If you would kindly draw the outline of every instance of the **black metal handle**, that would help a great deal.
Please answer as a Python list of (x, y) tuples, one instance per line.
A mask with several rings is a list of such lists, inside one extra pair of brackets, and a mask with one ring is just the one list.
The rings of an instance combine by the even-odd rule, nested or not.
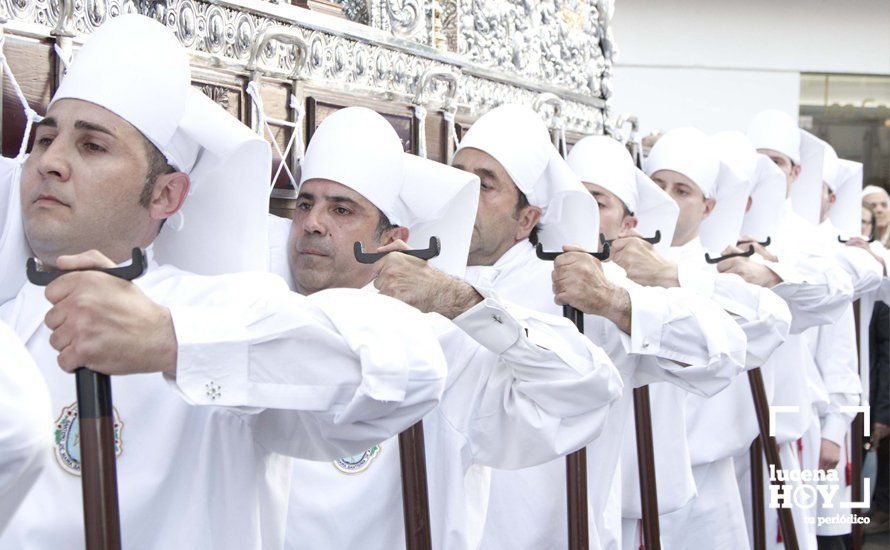
[[(656, 230), (654, 235), (651, 237), (644, 237), (640, 236), (639, 238), (653, 245), (658, 244), (661, 239), (661, 234), (660, 230)], [(612, 239), (610, 240), (606, 240), (605, 242), (611, 245), (616, 239)]]
[[(845, 244), (851, 239), (843, 240), (840, 235), (838, 235), (838, 242), (844, 244)], [(871, 243), (875, 241), (875, 237), (873, 235), (868, 239), (867, 243)]]
[[(600, 240), (602, 243), (603, 248), (602, 252), (586, 252), (593, 257), (601, 261), (605, 261), (609, 258), (611, 249), (610, 243), (605, 238), (603, 234), (600, 234)], [(552, 261), (565, 252), (547, 252), (543, 250), (542, 244), (538, 243), (536, 247), (536, 253), (538, 258), (543, 260)]]
[(74, 270), (72, 271), (43, 271), (39, 269), (35, 258), (28, 258), (26, 266), (27, 278), (33, 284), (39, 286), (47, 286), (59, 277), (68, 273), (80, 271), (99, 271), (124, 280), (131, 281), (139, 277), (144, 273), (147, 263), (144, 251), (139, 248), (133, 248), (132, 253), (132, 260), (131, 264), (125, 266), (107, 269)]
[(765, 241), (761, 242), (757, 241), (738, 241), (737, 243), (738, 245), (742, 245), (747, 244), (753, 242), (754, 244), (758, 244), (761, 246), (766, 247), (770, 246), (771, 242), (771, 237), (768, 236)]
[[(429, 245), (427, 249), (403, 250), (398, 251), (398, 252), (427, 261), (436, 257), (441, 253), (441, 243), (438, 237), (432, 236), (429, 241)], [(361, 242), (354, 242), (354, 256), (359, 263), (366, 264), (372, 264), (379, 260), (388, 254), (388, 252), (366, 253)]]
[(731, 258), (738, 257), (750, 257), (755, 253), (755, 249), (753, 245), (750, 245), (748, 250), (743, 252), (729, 254), (715, 258), (711, 258), (709, 254), (705, 252), (705, 259), (708, 264), (716, 264), (720, 262)]

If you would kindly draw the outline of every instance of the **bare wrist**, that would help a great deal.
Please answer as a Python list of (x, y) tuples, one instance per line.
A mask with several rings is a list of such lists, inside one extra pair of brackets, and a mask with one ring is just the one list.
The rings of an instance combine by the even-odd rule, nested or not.
[(626, 289), (615, 285), (609, 299), (607, 306), (604, 310), (606, 318), (613, 322), (619, 329), (628, 334), (631, 332), (631, 321), (632, 317), (630, 296)]
[(442, 302), (436, 311), (448, 319), (454, 319), (481, 302), (483, 298), (472, 286), (462, 281), (454, 279), (450, 286), (450, 290), (441, 294)]
[(679, 276), (679, 270), (677, 264), (672, 263), (667, 265), (661, 276), (658, 286), (664, 288), (680, 287)]
[(162, 339), (159, 345), (158, 362), (158, 370), (161, 372), (175, 373), (176, 371), (178, 356), (178, 343), (175, 332), (175, 327), (172, 318), (172, 314), (168, 308), (162, 308), (163, 314), (163, 325), (166, 329), (161, 331)]

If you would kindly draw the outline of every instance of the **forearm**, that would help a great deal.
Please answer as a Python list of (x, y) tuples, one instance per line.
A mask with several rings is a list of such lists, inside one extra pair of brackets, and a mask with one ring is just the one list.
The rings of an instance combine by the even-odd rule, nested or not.
[(442, 292), (437, 291), (433, 297), (433, 310), (443, 316), (449, 319), (454, 319), (472, 308), (483, 300), (483, 296), (467, 283), (454, 279)]

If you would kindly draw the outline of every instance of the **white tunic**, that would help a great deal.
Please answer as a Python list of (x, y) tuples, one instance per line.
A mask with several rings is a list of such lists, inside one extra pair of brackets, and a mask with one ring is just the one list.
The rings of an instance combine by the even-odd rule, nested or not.
[[(661, 516), (662, 542), (666, 548), (687, 548), (740, 549), (747, 548), (747, 536), (740, 495), (734, 473), (732, 457), (746, 451), (759, 432), (748, 377), (740, 374), (728, 386), (713, 397), (688, 396), (685, 417), (686, 429), (697, 496), (682, 509)], [(787, 337), (791, 321), (791, 313), (783, 301), (770, 290), (747, 283), (736, 275), (718, 273), (716, 267), (705, 262), (705, 251), (698, 238), (685, 245), (671, 248), (672, 259), (678, 263), (680, 285), (712, 299), (735, 318), (747, 336), (746, 369), (761, 367)], [(656, 449), (656, 456), (668, 462), (672, 459)], [(677, 414), (667, 409), (664, 414)]]
[[(388, 298), (343, 289), (306, 298), (291, 293), (277, 276), (259, 273), (200, 278), (151, 262), (148, 273), (135, 282), (155, 303), (170, 306), (179, 344), (177, 379), (182, 396), (159, 374), (114, 377), (113, 391), (119, 437), (117, 466), (123, 543), (124, 548), (234, 550), (282, 547), (291, 459), (277, 453), (320, 459), (353, 453), (402, 430), (435, 406), (443, 388), (445, 362), (434, 336), (419, 319), (416, 310)], [(0, 549), (81, 548), (83, 538), (81, 500), (74, 378), (59, 369), (43, 318), (49, 307), (43, 289), (27, 283), (16, 299), (0, 308), (0, 312), (26, 344), (48, 384), (56, 417), (54, 457), (0, 539)]]
[(51, 434), (49, 430), (51, 409), (49, 395), (42, 377), (19, 339), (7, 325), (0, 321), (0, 534), (46, 465), (51, 445)]
[[(850, 276), (832, 257), (834, 249), (826, 246), (818, 235), (817, 228), (795, 213), (787, 200), (770, 251), (779, 258), (779, 262), (762, 262), (782, 278), (784, 282), (771, 289), (786, 301), (792, 313), (791, 333), (785, 343), (776, 350), (762, 370), (770, 405), (797, 407), (799, 413), (776, 414), (774, 429), (782, 456), (797, 456), (796, 442), (819, 421), (813, 411), (813, 395), (809, 380), (816, 367), (806, 339), (801, 333), (809, 328), (837, 322), (849, 305), (854, 293), (854, 285)], [(740, 491), (749, 529), (751, 525), (750, 457), (746, 451), (735, 457)], [(795, 519), (802, 548), (815, 543), (815, 530), (806, 528), (801, 516)], [(775, 544), (775, 525), (777, 518), (774, 510), (767, 508), (766, 517), (769, 544)], [(783, 467), (789, 469), (788, 460), (783, 460)]]
[[(469, 279), (487, 299), (451, 322), (433, 313), (427, 316), (436, 329), (449, 366), (447, 386), (440, 405), (423, 419), (433, 548), (452, 549), (478, 548), (487, 502), (491, 467), (514, 469), (542, 463), (579, 448), (596, 437), (603, 428), (611, 404), (621, 395), (622, 379), (604, 352), (577, 332), (573, 324), (564, 319), (500, 301), (488, 282)], [(295, 462), (286, 545), (287, 549), (346, 548), (356, 547), (388, 550), (404, 547), (404, 537), (398, 443), (394, 437), (354, 457), (332, 463)], [(277, 269), (288, 269), (279, 262)]]
[[(626, 335), (604, 318), (585, 315), (585, 334), (595, 343), (603, 347), (618, 367), (625, 384), (621, 400), (613, 406), (602, 435), (587, 447), (589, 519), (591, 548), (619, 548), (621, 543), (621, 476), (618, 470), (619, 454), (625, 435), (632, 435), (632, 386), (657, 380), (666, 380), (684, 389), (709, 394), (719, 391), (741, 368), (744, 355), (744, 336), (735, 324), (716, 307), (683, 290), (641, 287), (627, 280), (619, 266), (606, 262), (604, 268), (610, 280), (627, 288), (632, 303), (631, 334)], [(537, 467), (514, 471), (493, 470), (492, 492), (482, 549), (549, 549), (566, 547), (566, 503), (564, 458)], [(502, 294), (536, 310), (557, 313), (561, 310), (554, 302), (551, 283), (552, 263), (539, 260), (529, 243), (523, 242), (513, 247), (491, 267), (471, 268), (468, 274), (472, 280), (487, 280)], [(638, 493), (638, 484), (631, 491)]]
[[(822, 439), (833, 442), (841, 448), (841, 459), (836, 469), (837, 481), (818, 482), (828, 485), (837, 485), (838, 491), (832, 502), (824, 502), (822, 496), (818, 497), (816, 514), (819, 518), (840, 517), (850, 514), (850, 507), (841, 507), (840, 502), (850, 502), (844, 495), (850, 492), (846, 458), (851, 444), (849, 434), (854, 414), (841, 408), (859, 405), (862, 392), (859, 369), (853, 307), (849, 305), (836, 323), (812, 328), (805, 332), (816, 368), (811, 371), (809, 380), (813, 398), (814, 411), (820, 422), (813, 425), (803, 439), (802, 466), (807, 469), (817, 470)], [(884, 270), (866, 251), (841, 245), (836, 239), (839, 232), (828, 220), (819, 226), (819, 232), (827, 249), (836, 249), (835, 257), (854, 282), (857, 297), (862, 296), (864, 300), (878, 291)], [(817, 525), (817, 535), (837, 535), (849, 533), (851, 528), (847, 521)]]

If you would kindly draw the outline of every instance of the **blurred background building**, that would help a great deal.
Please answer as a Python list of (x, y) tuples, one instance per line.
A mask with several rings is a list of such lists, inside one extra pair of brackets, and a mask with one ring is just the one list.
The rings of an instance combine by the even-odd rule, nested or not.
[(728, 129), (744, 130), (751, 117), (764, 108), (778, 108), (800, 118), (801, 126), (832, 143), (841, 157), (863, 162), (866, 183), (890, 188), (890, 0), (827, 1), (823, 0), (748, 0), (741, 2), (706, 0), (617, 0), (611, 26), (618, 49), (614, 62), (615, 91), (610, 104), (613, 113), (632, 112), (638, 115), (644, 135), (653, 129), (667, 130), (682, 125), (693, 125), (710, 132)]

